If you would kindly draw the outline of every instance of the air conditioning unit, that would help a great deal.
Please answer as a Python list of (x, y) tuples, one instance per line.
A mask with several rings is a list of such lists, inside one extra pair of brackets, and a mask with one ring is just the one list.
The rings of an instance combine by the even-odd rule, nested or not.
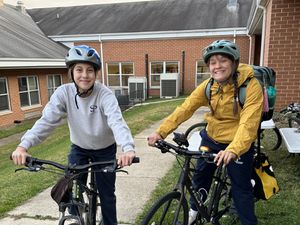
[(117, 97), (123, 94), (122, 92), (123, 92), (122, 88), (111, 88), (112, 91), (115, 95)]
[(179, 74), (177, 73), (170, 73), (166, 74), (161, 74), (160, 77), (160, 98), (175, 98), (179, 96), (180, 84), (179, 78)]
[(129, 77), (128, 79), (128, 83), (129, 91), (128, 89), (129, 95), (129, 99), (132, 101), (145, 101), (147, 93), (147, 81), (146, 77)]

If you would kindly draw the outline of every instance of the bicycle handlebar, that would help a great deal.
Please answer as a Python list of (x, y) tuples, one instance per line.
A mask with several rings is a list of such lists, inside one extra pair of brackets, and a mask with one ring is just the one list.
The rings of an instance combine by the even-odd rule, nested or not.
[(162, 140), (158, 140), (155, 144), (155, 147), (161, 150), (162, 153), (170, 152), (170, 149), (174, 150), (178, 155), (182, 155), (187, 156), (198, 158), (205, 158), (209, 160), (213, 160), (215, 158), (216, 154), (202, 151), (192, 151), (188, 150), (188, 148), (181, 146), (176, 146), (166, 141)]
[[(75, 165), (77, 164), (71, 165), (65, 165), (52, 161), (48, 160), (44, 160), (32, 157), (28, 157), (27, 156), (25, 166), (28, 168), (22, 168), (15, 170), (17, 171), (19, 170), (26, 169), (30, 171), (39, 171), (43, 169), (42, 165), (49, 165), (57, 168), (61, 170), (66, 171), (78, 173), (90, 168), (100, 165), (110, 165), (111, 169), (110, 171), (112, 172), (117, 170), (120, 169), (117, 164), (117, 160), (113, 160), (97, 162), (94, 162), (82, 165)], [(132, 163), (138, 163), (140, 162), (140, 158), (138, 157), (134, 157)], [(107, 172), (108, 168), (104, 168), (102, 172)]]
[(286, 107), (280, 110), (280, 113), (287, 113), (285, 114), (290, 113), (299, 113), (300, 111), (300, 104), (298, 103), (292, 103), (290, 104)]

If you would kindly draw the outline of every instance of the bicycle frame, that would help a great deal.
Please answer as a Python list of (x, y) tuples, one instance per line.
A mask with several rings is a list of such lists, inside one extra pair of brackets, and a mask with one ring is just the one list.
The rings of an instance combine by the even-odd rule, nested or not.
[[(128, 172), (121, 169), (117, 164), (117, 160), (104, 161), (100, 162), (91, 162), (87, 164), (83, 165), (70, 165), (66, 166), (56, 162), (47, 160), (42, 160), (35, 158), (27, 157), (25, 167), (23, 168), (16, 169), (15, 172), (22, 170), (26, 170), (30, 172), (36, 172), (44, 170), (47, 171), (47, 167), (43, 167), (43, 165), (49, 165), (58, 169), (65, 172), (63, 174), (66, 176), (73, 175), (70, 179), (72, 182), (77, 180), (79, 174), (86, 173), (90, 174), (89, 188), (86, 184), (79, 184), (80, 188), (84, 190), (87, 194), (88, 202), (86, 203), (82, 200), (80, 200), (84, 198), (72, 199), (67, 202), (58, 202), (60, 215), (59, 220), (59, 225), (64, 225), (67, 220), (74, 219), (78, 222), (71, 224), (74, 225), (96, 225), (96, 216), (97, 200), (98, 196), (97, 189), (95, 183), (95, 172), (105, 172), (103, 173), (112, 172)], [(65, 215), (66, 208), (71, 206), (75, 206), (83, 210), (77, 213), (79, 215)], [(82, 212), (92, 213), (88, 215), (88, 223), (82, 219)], [(139, 163), (139, 157), (135, 157), (131, 163)], [(94, 169), (95, 166), (101, 166), (101, 168)], [(53, 170), (49, 170), (49, 172), (54, 172)], [(73, 186), (72, 184), (72, 191), (74, 191)]]
[[(78, 225), (85, 225), (85, 221), (88, 221), (88, 225), (96, 225), (96, 218), (97, 208), (101, 203), (97, 204), (98, 194), (97, 189), (95, 183), (95, 171), (89, 168), (88, 174), (90, 175), (86, 185), (75, 180), (75, 181), (79, 183), (74, 184), (74, 180), (73, 179), (72, 191), (71, 189), (72, 195), (76, 194), (77, 190), (73, 190), (77, 184), (79, 191), (79, 199), (74, 198), (69, 201), (71, 202), (65, 203), (63, 202), (59, 204), (59, 213), (60, 211), (59, 224), (57, 225), (64, 225), (67, 220), (71, 219), (75, 219), (78, 223)], [(78, 215), (65, 215), (66, 208), (73, 206), (77, 207), (78, 211), (77, 210)], [(83, 193), (86, 193), (87, 201), (85, 202)], [(85, 213), (85, 219), (81, 216)], [(100, 222), (101, 224), (101, 217)]]
[[(199, 194), (193, 187), (192, 182), (189, 176), (190, 170), (191, 172), (190, 165), (192, 157), (186, 156), (183, 167), (180, 174), (178, 181), (173, 191), (180, 191), (181, 195), (179, 202), (181, 203), (185, 198), (185, 188), (189, 193), (196, 203), (197, 202), (196, 206), (199, 213), (202, 219), (204, 219), (208, 222), (212, 222), (214, 224), (219, 224), (218, 221), (223, 215), (229, 211), (230, 205), (228, 201), (228, 205), (221, 211), (218, 211), (219, 207), (219, 198), (221, 194), (219, 191), (224, 190), (225, 186), (231, 185), (227, 182), (227, 178), (228, 178), (225, 166), (221, 166), (217, 168), (214, 176), (213, 177), (213, 183), (210, 188), (211, 196), (211, 200), (207, 201), (207, 206)], [(228, 195), (231, 190), (226, 189)], [(176, 218), (179, 215), (177, 214)]]

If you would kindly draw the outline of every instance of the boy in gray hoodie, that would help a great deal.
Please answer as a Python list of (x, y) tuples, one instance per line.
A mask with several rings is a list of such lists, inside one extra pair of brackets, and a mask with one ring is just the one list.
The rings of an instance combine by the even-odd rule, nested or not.
[[(135, 155), (133, 138), (129, 129), (123, 118), (115, 96), (106, 86), (96, 81), (97, 72), (101, 69), (101, 63), (100, 58), (96, 50), (84, 45), (72, 47), (69, 51), (65, 60), (73, 81), (73, 83), (63, 84), (54, 92), (44, 110), (41, 118), (37, 120), (33, 127), (24, 134), (19, 145), (12, 154), (12, 159), (16, 165), (24, 165), (30, 147), (37, 145), (47, 138), (56, 126), (57, 127), (64, 116), (67, 116), (68, 125), (70, 131), (71, 149), (68, 159), (70, 164), (85, 164), (91, 161), (102, 161), (111, 160), (116, 158), (116, 146), (120, 145), (122, 149), (123, 153), (119, 156), (118, 163), (120, 167), (131, 165), (133, 159)], [(101, 201), (103, 221), (105, 225), (117, 225), (115, 187), (115, 181), (116, 177), (115, 173), (96, 173), (96, 181)]]

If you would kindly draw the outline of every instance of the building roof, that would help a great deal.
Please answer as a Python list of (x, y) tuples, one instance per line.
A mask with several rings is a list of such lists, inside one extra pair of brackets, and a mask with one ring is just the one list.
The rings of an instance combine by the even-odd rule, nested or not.
[(61, 67), (65, 66), (64, 59), (68, 49), (61, 44), (55, 42), (47, 37), (39, 28), (28, 14), (20, 12), (17, 8), (9, 5), (4, 5), (0, 7), (0, 41), (1, 45), (0, 52), (0, 68), (18, 67), (18, 60), (22, 66), (20, 67), (26, 67), (27, 63), (29, 67), (35, 67), (38, 61), (39, 67), (45, 66), (48, 67), (52, 64), (56, 67)]
[(194, 30), (203, 29), (210, 29), (231, 28), (246, 27), (251, 7), (252, 0), (238, 0), (239, 7), (227, 6), (230, 1), (222, 0), (162, 0), (160, 1), (136, 2), (113, 4), (106, 4), (65, 7), (45, 8), (31, 9), (27, 11), (45, 34), (48, 36), (67, 35), (76, 35), (95, 34), (137, 32), (166, 31)]

